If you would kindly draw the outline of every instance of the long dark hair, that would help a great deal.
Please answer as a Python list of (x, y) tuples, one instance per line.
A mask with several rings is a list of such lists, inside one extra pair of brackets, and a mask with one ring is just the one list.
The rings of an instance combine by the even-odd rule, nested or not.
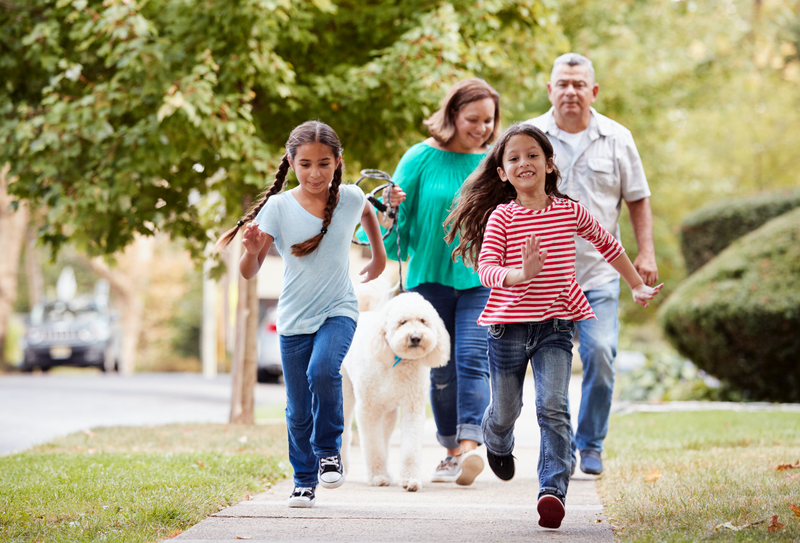
[[(236, 226), (224, 233), (216, 243), (218, 249), (227, 247), (234, 238), (241, 227), (254, 219), (270, 197), (281, 192), (290, 166), (289, 159), (294, 160), (298, 149), (303, 145), (313, 143), (322, 143), (329, 146), (335, 158), (341, 158), (342, 148), (338, 136), (332, 128), (320, 121), (308, 121), (294, 128), (285, 145), (286, 151), (275, 174), (274, 183), (260, 195), (258, 200), (242, 218), (238, 221)], [(340, 160), (339, 164), (334, 172), (332, 182), (329, 188), (328, 198), (324, 214), (321, 232), (315, 236), (303, 242), (292, 246), (292, 255), (299, 257), (304, 256), (314, 251), (319, 245), (331, 222), (333, 213), (338, 203), (339, 189), (342, 179), (344, 161)]]
[(517, 198), (517, 191), (510, 182), (502, 182), (497, 172), (498, 167), (503, 168), (502, 160), (505, 148), (511, 138), (517, 135), (526, 135), (534, 138), (543, 150), (546, 161), (552, 165), (553, 170), (545, 176), (545, 192), (548, 196), (572, 199), (557, 190), (560, 174), (553, 160), (554, 154), (553, 148), (547, 137), (541, 130), (530, 124), (516, 124), (509, 127), (501, 136), (476, 169), (465, 181), (444, 224), (447, 233), (445, 239), (448, 244), (453, 242), (458, 235), (458, 244), (452, 252), (452, 257), (455, 262), (460, 255), (465, 263), (477, 269), (479, 256), (488, 219), (497, 206), (510, 202)]

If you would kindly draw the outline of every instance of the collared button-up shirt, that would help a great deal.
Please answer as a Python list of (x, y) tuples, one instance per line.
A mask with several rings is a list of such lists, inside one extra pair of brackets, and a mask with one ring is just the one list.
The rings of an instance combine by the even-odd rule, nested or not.
[[(560, 191), (576, 199), (592, 214), (595, 219), (619, 241), (620, 231), (618, 223), (623, 199), (627, 201), (636, 201), (651, 195), (641, 161), (630, 131), (618, 123), (598, 113), (595, 109), (591, 107), (591, 120), (579, 145), (574, 149), (564, 141), (564, 132), (557, 126), (552, 108), (548, 112), (527, 122), (542, 130), (547, 136), (554, 148), (555, 162), (561, 174)], [(589, 242), (576, 236), (576, 265), (577, 281), (584, 291), (595, 289), (620, 277), (617, 272)]]

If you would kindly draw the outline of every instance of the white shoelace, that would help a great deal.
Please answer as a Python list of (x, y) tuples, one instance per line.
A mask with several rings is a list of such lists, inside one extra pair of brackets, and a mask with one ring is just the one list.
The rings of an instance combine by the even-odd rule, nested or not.
[(338, 456), (332, 456), (334, 457), (330, 457), (322, 458), (320, 460), (320, 465), (321, 467), (331, 465), (329, 466), (333, 466), (337, 468), (339, 467), (339, 463)]

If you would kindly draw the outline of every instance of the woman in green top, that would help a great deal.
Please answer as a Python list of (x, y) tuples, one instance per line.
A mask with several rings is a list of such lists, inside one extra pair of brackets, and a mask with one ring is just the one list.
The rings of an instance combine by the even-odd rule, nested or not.
[[(476, 323), (489, 297), (489, 289), (482, 286), (476, 272), (459, 261), (454, 263), (451, 258), (453, 246), (444, 241), (443, 223), (462, 184), (476, 168), (500, 130), (499, 94), (482, 79), (471, 78), (457, 83), (449, 91), (440, 109), (424, 122), (432, 137), (411, 147), (401, 159), (393, 176), (396, 186), (392, 194), (391, 203), (401, 203), (398, 208), (401, 259), (408, 259), (407, 288), (422, 295), (437, 309), (451, 336), (451, 356), (447, 366), (431, 370), (431, 400), (439, 441), (447, 450), (447, 456), (436, 469), (432, 481), (469, 485), (482, 470), (484, 463), (476, 448), (483, 443), (481, 424), (484, 412), (490, 401), (489, 371), (487, 353), (487, 332)], [(396, 237), (391, 234), (385, 241), (388, 257), (397, 258)]]

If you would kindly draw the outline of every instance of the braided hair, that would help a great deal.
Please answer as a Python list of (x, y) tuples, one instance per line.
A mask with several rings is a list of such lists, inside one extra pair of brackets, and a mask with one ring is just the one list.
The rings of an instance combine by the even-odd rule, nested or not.
[(507, 129), (475, 170), (464, 183), (449, 214), (444, 223), (446, 234), (445, 240), (449, 245), (458, 239), (457, 245), (452, 252), (452, 258), (455, 262), (460, 255), (466, 264), (477, 270), (480, 252), (487, 224), (490, 216), (497, 206), (513, 201), (517, 196), (516, 190), (511, 183), (502, 182), (497, 172), (498, 167), (502, 167), (505, 148), (511, 138), (517, 135), (526, 135), (535, 139), (544, 152), (546, 161), (552, 165), (553, 170), (545, 176), (545, 192), (548, 196), (575, 200), (557, 190), (560, 174), (554, 162), (554, 153), (553, 148), (546, 135), (539, 129), (529, 124), (515, 124)]
[[(311, 143), (322, 143), (330, 147), (334, 157), (341, 158), (342, 148), (338, 137), (331, 127), (319, 121), (308, 121), (294, 128), (285, 144), (286, 151), (275, 174), (275, 179), (273, 184), (261, 194), (256, 202), (245, 215), (241, 217), (235, 226), (223, 234), (215, 245), (219, 249), (226, 248), (235, 237), (241, 227), (255, 218), (271, 196), (280, 193), (284, 186), (286, 176), (290, 167), (289, 159), (293, 160), (299, 148), (303, 145)], [(317, 248), (328, 229), (339, 198), (339, 187), (342, 180), (344, 163), (340, 160), (332, 179), (323, 218), (322, 228), (319, 234), (305, 241), (292, 246), (292, 254), (297, 257), (304, 256), (312, 252)]]

